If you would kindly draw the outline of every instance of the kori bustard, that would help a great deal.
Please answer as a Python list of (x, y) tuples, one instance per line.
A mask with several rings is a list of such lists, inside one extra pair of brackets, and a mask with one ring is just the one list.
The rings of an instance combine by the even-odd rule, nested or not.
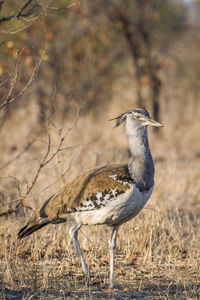
[(125, 122), (126, 124), (126, 132), (129, 142), (132, 158), (129, 164), (117, 164), (102, 166), (80, 175), (43, 203), (34, 213), (25, 226), (19, 231), (18, 236), (19, 239), (23, 238), (32, 233), (49, 224), (56, 224), (70, 220), (74, 221), (75, 225), (70, 230), (70, 234), (72, 238), (83, 268), (84, 274), (87, 280), (89, 275), (88, 268), (85, 262), (78, 240), (78, 231), (82, 225), (92, 225), (105, 224), (111, 227), (111, 235), (109, 243), (110, 255), (110, 287), (114, 287), (114, 256), (116, 245), (117, 234), (120, 225), (135, 217), (142, 209), (148, 200), (154, 188), (154, 165), (149, 146), (147, 132), (147, 126), (150, 125), (160, 127), (162, 125), (151, 118), (146, 110), (142, 109), (134, 109), (126, 112), (111, 120), (116, 120), (115, 128)]

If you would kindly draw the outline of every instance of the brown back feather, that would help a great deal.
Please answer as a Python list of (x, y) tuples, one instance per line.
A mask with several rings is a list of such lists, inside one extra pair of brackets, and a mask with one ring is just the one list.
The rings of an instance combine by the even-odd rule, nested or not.
[[(84, 202), (93, 195), (102, 192), (113, 190), (117, 188), (121, 193), (126, 191), (128, 187), (121, 182), (119, 182), (123, 180), (132, 181), (129, 173), (127, 164), (122, 164), (120, 165), (116, 165), (104, 166), (90, 171), (77, 177), (71, 182), (65, 186), (57, 193), (45, 202), (35, 215), (35, 217), (47, 217), (51, 220), (56, 220), (61, 215), (65, 213), (70, 212), (80, 206), (80, 204)], [(116, 180), (110, 177), (111, 176), (117, 175), (120, 177), (120, 181), (116, 181)]]

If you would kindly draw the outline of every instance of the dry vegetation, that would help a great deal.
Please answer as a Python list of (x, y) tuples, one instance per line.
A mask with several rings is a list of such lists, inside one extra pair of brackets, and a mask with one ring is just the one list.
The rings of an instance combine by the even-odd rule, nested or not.
[[(117, 289), (111, 292), (107, 290), (107, 284), (109, 272), (109, 261), (107, 244), (108, 228), (102, 227), (85, 228), (81, 230), (80, 236), (81, 244), (90, 267), (91, 281), (89, 289), (84, 287), (82, 270), (78, 259), (69, 239), (68, 230), (69, 224), (50, 226), (22, 241), (16, 240), (16, 233), (28, 217), (28, 212), (23, 212), (1, 219), (1, 275), (2, 299), (17, 298), (30, 299), (34, 298), (45, 299), (61, 299), (88, 298), (93, 299), (112, 298), (119, 299), (123, 298), (174, 299), (197, 299), (200, 291), (199, 278), (199, 251), (200, 247), (199, 224), (199, 198), (200, 188), (198, 183), (200, 166), (198, 149), (199, 145), (198, 137), (197, 114), (195, 106), (185, 110), (181, 118), (176, 119), (182, 110), (181, 105), (173, 115), (168, 113), (166, 108), (163, 108), (162, 121), (165, 126), (158, 136), (150, 132), (150, 141), (156, 167), (156, 188), (146, 208), (137, 218), (121, 226), (118, 240), (116, 260), (116, 277)], [(124, 128), (113, 130), (112, 124), (107, 122), (110, 117), (124, 110), (134, 106), (131, 89), (129, 92), (121, 87), (121, 95), (118, 94), (118, 83), (117, 94), (110, 106), (110, 110), (101, 115), (95, 123), (89, 116), (79, 117), (76, 126), (70, 131), (76, 116), (76, 106), (74, 109), (73, 118), (65, 123), (63, 130), (64, 141), (63, 150), (56, 154), (55, 158), (41, 172), (33, 191), (26, 200), (26, 204), (33, 206), (45, 199), (77, 174), (97, 165), (128, 160), (127, 144), (124, 135)], [(27, 186), (31, 184), (38, 169), (38, 160), (42, 160), (48, 145), (47, 133), (36, 138), (30, 149), (2, 169), (1, 184), (1, 189), (7, 199), (18, 198), (25, 193)], [(28, 140), (28, 128), (34, 124), (34, 115), (30, 118), (30, 114), (34, 111), (34, 107), (30, 107), (29, 113), (22, 111), (9, 119), (1, 135), (5, 145), (1, 149), (1, 159), (6, 162), (21, 152)], [(60, 142), (59, 127), (49, 126), (47, 132), (51, 135), (52, 141), (51, 152), (53, 153)], [(126, 104), (119, 104), (124, 96), (126, 100)], [(55, 119), (54, 125), (60, 122)]]
[(200, 142), (199, 138), (200, 100), (196, 66), (200, 66), (199, 49), (199, 37), (190, 49), (183, 46), (195, 40), (190, 34), (186, 34), (168, 51), (167, 66), (161, 73), (162, 83), (161, 98), (161, 122), (165, 125), (157, 134), (149, 129), (149, 137), (156, 170), (154, 192), (146, 207), (138, 217), (120, 227), (116, 253), (116, 288), (108, 291), (109, 265), (109, 256), (107, 243), (109, 228), (103, 226), (82, 228), (79, 235), (80, 243), (90, 269), (90, 286), (85, 288), (81, 266), (69, 237), (68, 231), (70, 223), (48, 226), (24, 240), (16, 240), (16, 234), (36, 206), (78, 174), (99, 165), (129, 161), (128, 147), (123, 127), (115, 130), (109, 119), (124, 111), (136, 106), (137, 101), (136, 88), (130, 57), (126, 62), (126, 72), (112, 82), (112, 97), (108, 104), (83, 114), (79, 110), (80, 105), (70, 100), (64, 118), (61, 108), (63, 99), (60, 95), (52, 94), (52, 90), (49, 86), (49, 100), (53, 108), (51, 114), (46, 116), (45, 122), (41, 122), (41, 110), (34, 87), (30, 86), (20, 100), (22, 104), (9, 109), (5, 118), (5, 112), (1, 110), (0, 153), (0, 285), (0, 299), (200, 299), (200, 293), (200, 187), (199, 183), (200, 171)]

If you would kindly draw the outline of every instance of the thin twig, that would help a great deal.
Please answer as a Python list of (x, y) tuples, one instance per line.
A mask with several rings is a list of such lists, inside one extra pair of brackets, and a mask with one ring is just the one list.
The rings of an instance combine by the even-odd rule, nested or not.
[(14, 14), (9, 16), (3, 17), (0, 19), (0, 23), (7, 21), (9, 21), (13, 19), (19, 19), (21, 17), (25, 17), (26, 15), (26, 17), (32, 14), (33, 10), (33, 7), (34, 9), (35, 5), (32, 6), (27, 13), (23, 13), (26, 8), (30, 5), (33, 0), (29, 0), (27, 1), (26, 1), (24, 5), (20, 8), (18, 12)]
[(45, 163), (49, 154), (51, 146), (51, 139), (49, 135), (48, 136), (48, 145), (47, 150), (41, 163), (40, 164), (36, 174), (32, 182), (25, 195), (24, 198), (29, 194), (35, 185), (36, 182), (39, 176), (41, 169), (47, 164)]
[[(5, 216), (11, 215), (13, 213), (17, 213), (20, 207), (24, 206), (25, 207), (32, 210), (32, 207), (28, 206), (23, 204), (23, 200), (29, 198), (33, 198), (31, 197), (39, 195), (43, 192), (50, 188), (54, 185), (58, 183), (69, 171), (71, 168), (72, 164), (74, 160), (74, 157), (73, 157), (70, 162), (69, 166), (67, 168), (55, 182), (54, 180), (54, 182), (43, 189), (29, 196), (27, 192), (25, 196), (20, 196), (20, 197), (11, 201), (2, 203), (1, 206), (9, 205), (15, 203), (17, 203), (13, 209), (9, 209), (0, 214), (0, 217)], [(41, 169), (40, 170), (36, 175), (37, 177), (34, 184), (35, 184)], [(33, 182), (31, 186), (33, 189)], [(17, 179), (15, 178), (14, 178), (15, 180)], [(13, 177), (12, 178), (13, 180)], [(30, 191), (30, 188), (29, 189)], [(20, 193), (21, 195), (21, 192)]]
[(78, 107), (75, 120), (72, 126), (68, 128), (68, 131), (70, 131), (74, 129), (74, 128), (77, 124), (79, 117), (80, 111), (80, 107)]
[(4, 106), (7, 106), (8, 105), (12, 95), (14, 89), (15, 89), (17, 81), (19, 69), (19, 65), (21, 56), (20, 57), (20, 52), (18, 52), (18, 55), (15, 68), (13, 79), (12, 79), (10, 87), (6, 100), (4, 102)]
[[(9, 209), (6, 211), (0, 214), (0, 218), (2, 216), (7, 216), (19, 210), (19, 208), (25, 206), (23, 202), (24, 199), (29, 197), (29, 195), (33, 189), (43, 168), (51, 162), (55, 157), (57, 155), (62, 151), (67, 149), (71, 149), (79, 146), (81, 145), (77, 145), (73, 147), (64, 147), (62, 148), (63, 143), (67, 135), (63, 136), (62, 137), (62, 132), (63, 128), (61, 128), (57, 131), (60, 137), (60, 140), (55, 151), (54, 150), (53, 154), (49, 155), (51, 151), (51, 138), (49, 134), (48, 137), (47, 149), (41, 162), (36, 158), (35, 159), (39, 162), (39, 166), (30, 186), (29, 186), (27, 182), (27, 190), (24, 196), (21, 195), (20, 185), (19, 181), (17, 181), (17, 185), (20, 196), (20, 197), (17, 202), (17, 203), (13, 209)], [(57, 180), (57, 181), (53, 183), (44, 189), (45, 190), (49, 188), (56, 183), (67, 174), (67, 173), (71, 168), (71, 164), (72, 166), (73, 159), (72, 159), (68, 167), (64, 172)], [(80, 110), (78, 108), (75, 120), (72, 126), (68, 128), (69, 133), (74, 127), (75, 127), (78, 121), (79, 113)], [(32, 208), (26, 205), (26, 207), (32, 209)], [(12, 204), (15, 201), (11, 201)], [(33, 196), (32, 194), (30, 197)], [(29, 146), (30, 147), (28, 144), (27, 147)]]
[(71, 169), (72, 163), (74, 159), (75, 158), (72, 158), (68, 167), (67, 168), (58, 179), (51, 184), (44, 188), (46, 189), (42, 190), (45, 191), (60, 181), (69, 171)]
[(48, 164), (49, 162), (53, 160), (53, 159), (56, 155), (57, 153), (61, 151), (60, 148), (63, 143), (65, 138), (63, 137), (62, 137), (56, 150), (51, 156), (48, 160), (45, 161), (44, 166)]
[(42, 61), (41, 57), (38, 62), (34, 68), (29, 80), (25, 87), (15, 96), (11, 97), (11, 96), (13, 89), (14, 81), (15, 77), (13, 80), (11, 84), (11, 87), (8, 95), (6, 100), (0, 106), (0, 110), (7, 106), (9, 104), (13, 102), (18, 98), (24, 94), (25, 92), (34, 81), (36, 77), (40, 66)]
[(30, 5), (33, 0), (28, 0), (21, 8), (17, 14), (14, 16), (17, 18), (19, 18), (22, 14), (25, 9)]
[(0, 30), (1, 35), (2, 34), (7, 34), (5, 35), (11, 34), (15, 34), (20, 32), (32, 26), (34, 24), (32, 23), (29, 24), (24, 26), (18, 29), (11, 31), (4, 30)]
[(6, 79), (0, 83), (0, 88), (4, 86), (4, 83), (5, 85), (8, 81), (8, 79)]

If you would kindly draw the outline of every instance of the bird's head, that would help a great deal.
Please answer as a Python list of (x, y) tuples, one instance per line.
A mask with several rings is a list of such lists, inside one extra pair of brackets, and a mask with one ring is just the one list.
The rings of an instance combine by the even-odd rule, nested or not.
[(124, 121), (133, 127), (138, 128), (146, 127), (149, 125), (159, 127), (164, 126), (151, 118), (148, 112), (144, 109), (133, 109), (121, 114), (121, 115), (110, 120), (116, 120), (115, 128), (121, 125)]

